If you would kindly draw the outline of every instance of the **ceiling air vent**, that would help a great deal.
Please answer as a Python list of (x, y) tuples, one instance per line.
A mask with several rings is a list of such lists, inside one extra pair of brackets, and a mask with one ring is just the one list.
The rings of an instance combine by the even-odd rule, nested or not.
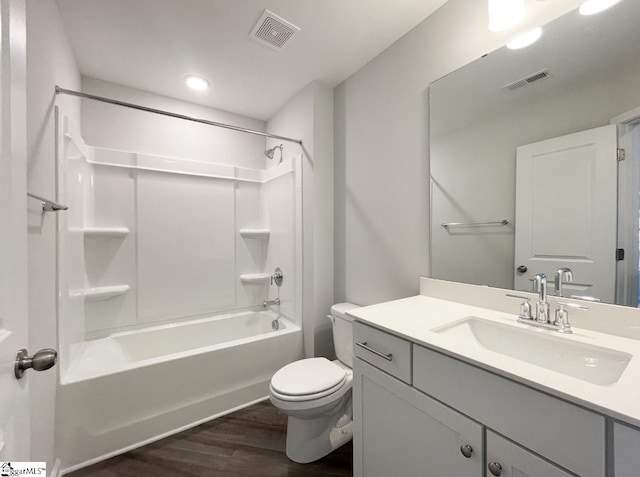
[(301, 29), (268, 10), (265, 10), (251, 32), (249, 36), (252, 40), (276, 50), (282, 51), (293, 35), (301, 30)]
[(501, 88), (504, 91), (508, 93), (512, 92), (525, 86), (527, 86), (533, 83), (550, 77), (550, 73), (548, 69), (538, 72), (516, 81), (512, 83), (506, 85)]

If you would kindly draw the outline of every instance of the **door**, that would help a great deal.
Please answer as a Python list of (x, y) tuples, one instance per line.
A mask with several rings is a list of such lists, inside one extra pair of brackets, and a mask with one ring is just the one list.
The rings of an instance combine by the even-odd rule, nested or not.
[(565, 295), (589, 295), (610, 303), (615, 303), (617, 186), (617, 133), (615, 124), (519, 147), (517, 151), (516, 190), (516, 220), (514, 289), (532, 291), (531, 278), (540, 273), (545, 273), (552, 284), (557, 268), (567, 267), (573, 270), (573, 283), (565, 285)]
[(495, 476), (510, 477), (571, 477), (575, 474), (568, 473), (521, 447), (488, 430), (487, 433), (487, 477)]
[(460, 477), (477, 477), (482, 475), (483, 439), (481, 425), (448, 408), (398, 380), (356, 358), (354, 364), (354, 474), (358, 477), (420, 476), (429, 477), (451, 476)]
[(618, 170), (618, 243), (617, 247), (624, 250), (624, 260), (617, 262), (616, 304), (637, 307), (640, 303), (638, 290), (639, 282), (639, 241), (640, 223), (639, 219), (640, 199), (640, 117), (632, 122), (618, 125), (619, 147), (625, 151), (625, 159), (619, 163)]
[(2, 209), (0, 216), (0, 461), (28, 461), (30, 436), (29, 427), (29, 391), (27, 379), (17, 380), (14, 374), (14, 363), (18, 350), (28, 346), (27, 282), (26, 163), (26, 128), (25, 33), (24, 2), (20, 0), (0, 0), (0, 53), (1, 57), (0, 94), (0, 202)]

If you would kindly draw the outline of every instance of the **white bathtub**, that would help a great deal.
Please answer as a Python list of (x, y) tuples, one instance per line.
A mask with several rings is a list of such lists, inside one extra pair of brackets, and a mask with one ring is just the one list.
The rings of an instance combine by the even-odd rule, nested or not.
[(269, 379), (280, 367), (302, 357), (302, 333), (300, 327), (283, 318), (279, 319), (280, 329), (272, 331), (271, 323), (278, 315), (270, 311), (238, 313), (114, 334), (106, 338), (84, 342), (72, 346), (70, 363), (61, 376), (61, 384), (57, 398), (56, 450), (66, 473), (171, 434), (260, 400), (268, 396)]

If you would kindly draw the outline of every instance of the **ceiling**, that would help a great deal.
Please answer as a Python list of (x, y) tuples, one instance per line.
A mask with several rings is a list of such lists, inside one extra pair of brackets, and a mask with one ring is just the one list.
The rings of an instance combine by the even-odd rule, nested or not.
[[(292, 97), (314, 79), (332, 86), (339, 84), (431, 14), (447, 0), (113, 0), (58, 0), (64, 24), (82, 75), (107, 81), (264, 120), (269, 119)], [(276, 51), (250, 40), (248, 36), (265, 8), (302, 29), (282, 51)], [(186, 89), (183, 79), (186, 74), (201, 74), (213, 84), (205, 93)]]

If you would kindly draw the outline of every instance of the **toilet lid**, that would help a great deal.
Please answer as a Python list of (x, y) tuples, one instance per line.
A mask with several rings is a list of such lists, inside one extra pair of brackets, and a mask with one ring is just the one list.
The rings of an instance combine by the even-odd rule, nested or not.
[(297, 361), (285, 366), (274, 374), (271, 381), (271, 386), (277, 393), (293, 396), (297, 396), (317, 394), (337, 386), (344, 381), (347, 372), (339, 366), (324, 358), (310, 358)]

